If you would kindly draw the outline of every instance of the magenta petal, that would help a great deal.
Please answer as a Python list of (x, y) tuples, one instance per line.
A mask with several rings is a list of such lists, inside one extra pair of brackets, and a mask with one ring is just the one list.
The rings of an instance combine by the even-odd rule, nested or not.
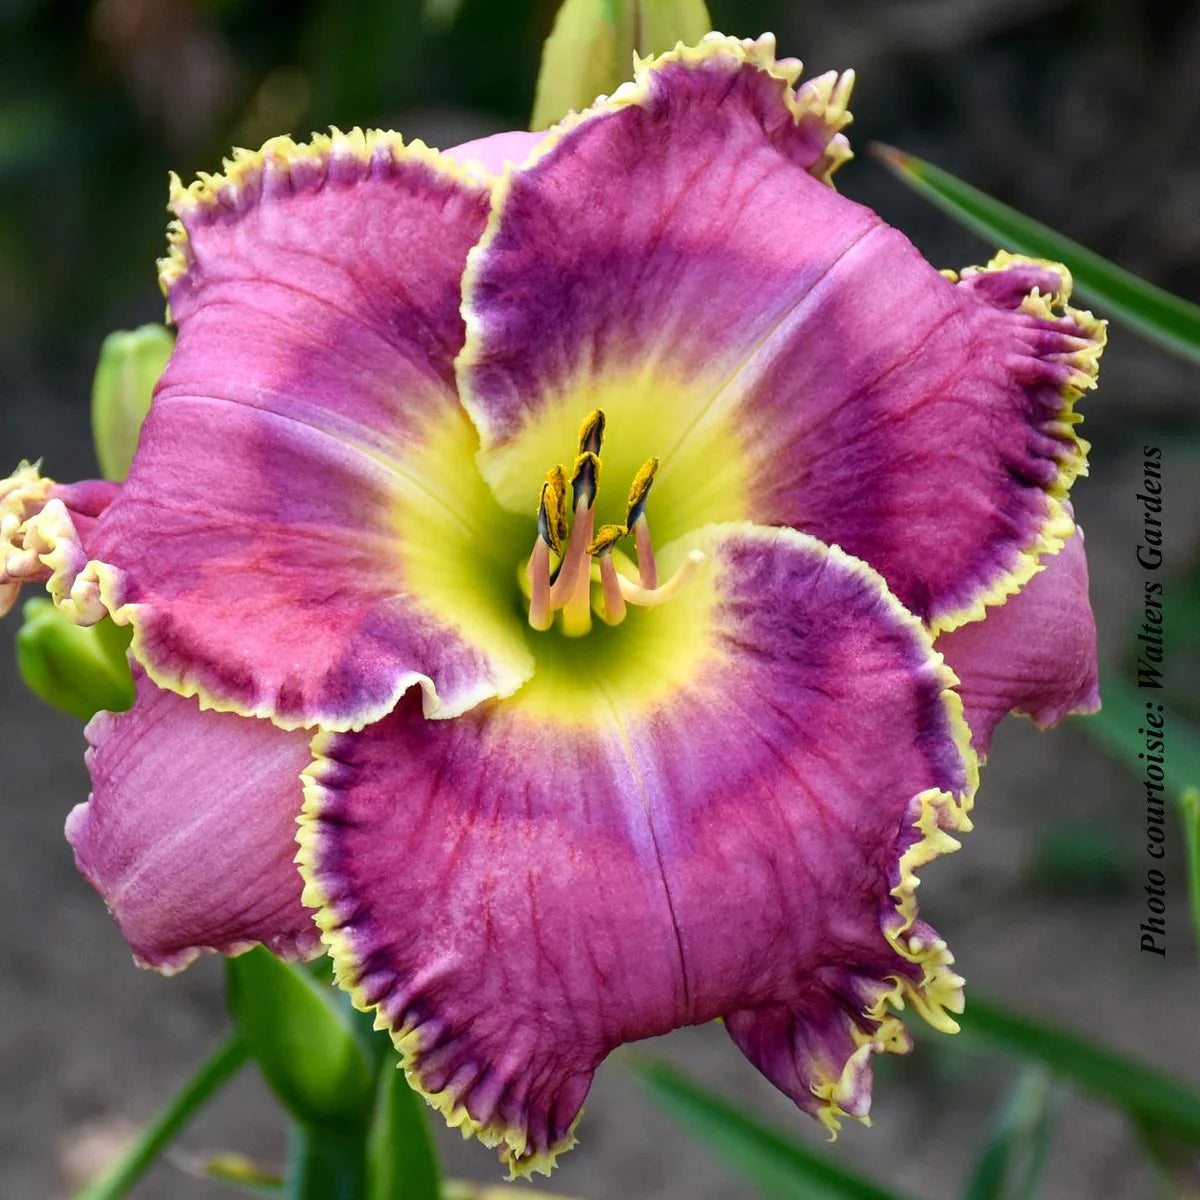
[[(133, 652), (159, 683), (217, 708), (270, 717), (285, 726), (353, 727), (379, 716), (417, 682), (445, 715), (516, 687), (532, 667), (516, 617), (505, 608), (488, 628), (466, 628), (473, 594), (431, 598), (421, 578), (446, 576), (496, 533), (490, 511), (473, 502), (475, 436), (458, 404), (451, 365), (463, 339), (458, 283), (468, 250), (482, 230), (490, 202), (487, 189), (441, 155), (392, 135), (356, 131), (298, 146), (282, 138), (227, 165), (227, 175), (172, 193), (180, 224), (161, 274), (179, 330), (176, 349), (158, 387), (127, 483), (94, 539), (104, 599), (118, 622), (134, 625)], [(416, 564), (411, 556), (426, 545), (443, 558)]]
[(201, 711), (196, 702), (159, 689), (137, 670), (137, 701), (128, 713), (99, 713), (87, 727), (93, 795), (69, 814), (66, 829), (79, 869), (105, 900), (140, 965), (171, 973), (185, 968), (201, 953), (235, 954), (259, 943), (286, 958), (311, 958), (321, 947), (311, 913), (301, 906), (301, 880), (294, 862), (296, 825), (301, 803), (300, 775), (310, 760), (306, 734), (283, 732), (266, 721)]
[[(956, 844), (946, 831), (965, 828), (975, 769), (949, 676), (924, 631), (863, 564), (796, 532), (735, 525), (710, 527), (682, 546), (707, 555), (696, 576), (670, 605), (633, 613), (610, 644), (616, 659), (581, 644), (546, 659), (524, 690), (447, 722), (427, 722), (413, 700), (362, 732), (318, 739), (301, 837), (301, 864), (342, 984), (392, 1031), (414, 1083), (454, 1123), (495, 1145), (517, 1173), (545, 1168), (572, 1140), (572, 1127), (598, 1063), (618, 1044), (724, 1015), (779, 1009), (794, 1014), (813, 1059), (806, 1076), (828, 1094), (798, 1098), (829, 1121), (850, 1110), (837, 1088), (860, 1042), (897, 1050), (903, 1040), (883, 1003), (906, 1002), (946, 1029), (961, 1000), (945, 949), (915, 918), (915, 868)], [(826, 1026), (847, 995), (861, 1002), (840, 1040)], [(864, 1110), (868, 1075), (858, 1055), (858, 1111)]]
[(813, 177), (803, 97), (762, 62), (741, 58), (726, 39), (640, 67), (635, 83), (558, 129), (500, 189), (489, 229), (469, 260), (463, 295), (469, 334), (459, 365), (460, 389), (482, 438), (481, 468), (505, 506), (528, 508), (532, 463), (544, 458), (545, 428), (560, 441), (592, 406), (607, 414), (605, 461), (610, 474), (627, 479), (652, 454), (662, 459), (649, 519), (667, 540), (709, 520), (743, 519), (802, 529), (871, 563), (908, 608), (940, 630), (976, 619), (1031, 577), (1039, 555), (1056, 549), (1072, 530), (1061, 503), (1085, 462), (1072, 405), (1095, 380), (1103, 323), (1069, 307), (1070, 276), (1063, 268), (1002, 256), (983, 272), (966, 272), (957, 286), (929, 265), (902, 234)]
[(500, 175), (507, 166), (519, 166), (529, 154), (544, 138), (547, 134), (519, 131), (511, 131), (491, 135), (454, 146), (444, 151), (447, 156), (464, 165), (478, 167), (491, 174)]
[(1093, 712), (1099, 708), (1096, 629), (1088, 597), (1088, 575), (1083, 536), (1080, 530), (1058, 554), (1045, 560), (1045, 568), (1003, 605), (988, 609), (986, 618), (942, 635), (936, 644), (962, 682), (959, 688), (974, 747), (981, 756), (987, 755), (994, 728), (1009, 711), (1030, 716), (1041, 729), (1055, 725), (1068, 714)]

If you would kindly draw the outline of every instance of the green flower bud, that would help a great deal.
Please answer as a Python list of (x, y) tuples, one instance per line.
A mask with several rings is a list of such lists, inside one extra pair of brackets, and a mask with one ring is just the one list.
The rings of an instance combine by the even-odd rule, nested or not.
[(110, 334), (103, 342), (93, 383), (92, 404), (92, 422), (95, 447), (103, 477), (118, 481), (126, 477), (135, 450), (140, 429), (150, 405), (153, 390), (166, 365), (174, 345), (174, 335), (162, 325), (149, 324), (131, 332), (121, 331)]
[(87, 721), (99, 710), (124, 711), (133, 705), (135, 693), (126, 653), (132, 634), (131, 629), (118, 627), (108, 618), (90, 627), (76, 626), (43, 597), (27, 601), (23, 609), (23, 622), (16, 636), (16, 657), (20, 674), (31, 691), (56, 708)]
[(530, 129), (546, 129), (569, 112), (584, 109), (600, 95), (611, 94), (619, 84), (630, 77), (634, 52), (644, 57), (670, 50), (680, 41), (692, 46), (713, 28), (703, 0), (564, 0), (544, 47)]

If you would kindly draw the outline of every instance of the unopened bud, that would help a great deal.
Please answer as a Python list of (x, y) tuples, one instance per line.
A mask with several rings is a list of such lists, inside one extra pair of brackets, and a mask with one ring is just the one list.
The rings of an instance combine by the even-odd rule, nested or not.
[(135, 451), (141, 426), (149, 409), (154, 388), (164, 369), (174, 346), (174, 335), (162, 325), (148, 324), (130, 332), (123, 331), (111, 333), (103, 342), (93, 383), (92, 420), (94, 443), (102, 474), (106, 479), (120, 481), (126, 477)]
[(568, 113), (588, 107), (599, 95), (608, 95), (630, 77), (634, 52), (646, 57), (672, 49), (679, 41), (692, 46), (713, 28), (704, 0), (564, 0), (543, 50), (531, 127), (534, 131), (548, 128)]
[(87, 721), (100, 710), (123, 711), (131, 707), (136, 694), (126, 655), (133, 631), (117, 626), (107, 617), (89, 628), (75, 625), (46, 598), (34, 598), (24, 604), (22, 624), (16, 636), (16, 657), (20, 674), (31, 691), (56, 708)]

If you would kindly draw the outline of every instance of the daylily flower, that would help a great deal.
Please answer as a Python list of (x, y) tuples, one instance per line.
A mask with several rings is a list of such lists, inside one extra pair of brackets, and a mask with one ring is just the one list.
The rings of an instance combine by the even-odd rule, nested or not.
[[(171, 195), (178, 220), (161, 274), (179, 334), (127, 482), (94, 526), (56, 527), (55, 552), (27, 558), (53, 500), (10, 505), (8, 583), (41, 575), (80, 621), (107, 613), (132, 628), (138, 702), (89, 726), (93, 797), (67, 823), (80, 867), (108, 902), (141, 963), (174, 971), (205, 949), (231, 954), (256, 941), (293, 956), (317, 949), (313, 914), (342, 985), (392, 1033), (412, 1082), (454, 1124), (496, 1146), (516, 1173), (547, 1168), (567, 1145), (596, 1067), (617, 1044), (720, 1017), (739, 1048), (779, 1087), (828, 1126), (868, 1113), (871, 1054), (909, 1048), (895, 1011), (906, 1004), (945, 1031), (964, 1002), (949, 950), (915, 910), (916, 871), (967, 830), (977, 771), (957, 684), (933, 638), (962, 673), (981, 729), (1014, 707), (1047, 721), (1088, 703), (1094, 648), (1084, 628), (1064, 657), (1058, 615), (1090, 620), (1081, 550), (1064, 497), (1085, 463), (1072, 405), (1095, 376), (1103, 326), (1070, 306), (1064, 269), (1005, 256), (955, 281), (930, 268), (903, 236), (829, 186), (847, 148), (849, 76), (824, 75), (798, 88), (799, 63), (774, 58), (774, 42), (711, 37), (637, 66), (635, 80), (551, 131), (439, 153), (382, 132), (274, 141)], [(292, 865), (301, 773), (299, 875)]]

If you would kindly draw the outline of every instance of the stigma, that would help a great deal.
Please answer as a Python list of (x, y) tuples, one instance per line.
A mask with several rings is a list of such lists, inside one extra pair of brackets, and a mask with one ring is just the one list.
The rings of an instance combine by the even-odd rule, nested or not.
[[(645, 508), (660, 461), (652, 456), (639, 468), (630, 487), (624, 523), (596, 526), (595, 503), (600, 483), (605, 417), (601, 410), (592, 410), (580, 427), (576, 455), (570, 473), (560, 464), (548, 471), (539, 496), (536, 541), (527, 565), (530, 627), (540, 631), (550, 630), (560, 612), (562, 634), (579, 638), (591, 631), (593, 613), (608, 625), (618, 625), (625, 619), (629, 606), (653, 606), (671, 599), (685, 585), (704, 556), (694, 551), (670, 580), (661, 585)], [(637, 564), (618, 548), (620, 541), (632, 535)]]

